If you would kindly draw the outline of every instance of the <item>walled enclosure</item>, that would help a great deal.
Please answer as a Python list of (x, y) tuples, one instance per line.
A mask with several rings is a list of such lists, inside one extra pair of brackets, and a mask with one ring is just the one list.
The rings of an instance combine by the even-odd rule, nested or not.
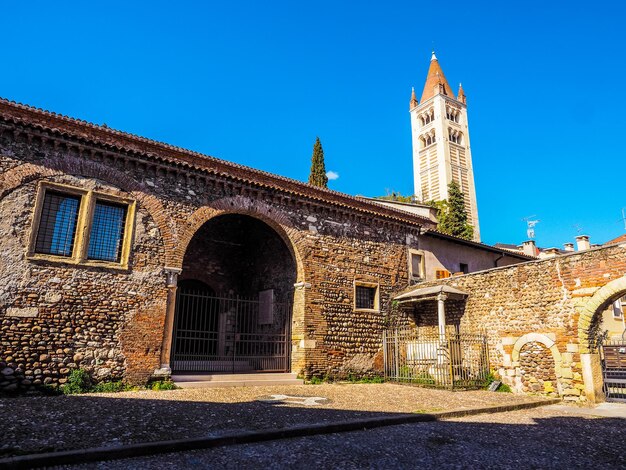
[[(472, 333), (486, 332), (489, 341), (491, 366), (497, 370), (505, 382), (519, 392), (528, 391), (556, 394), (573, 401), (602, 401), (602, 378), (596, 340), (604, 308), (626, 292), (626, 244), (622, 244), (580, 252), (541, 261), (536, 261), (420, 284), (419, 287), (446, 284), (468, 293), (469, 297), (459, 313), (459, 304), (451, 303), (447, 320), (448, 324), (459, 324), (461, 332)], [(409, 314), (417, 319), (417, 326), (436, 324), (435, 307), (424, 302), (419, 304)]]
[[(308, 375), (346, 375), (350, 373), (374, 373), (386, 307), (393, 292), (408, 286), (407, 249), (417, 248), (420, 229), (433, 227), (429, 220), (336, 193), (144, 139), (0, 100), (0, 277), (0, 388), (6, 391), (64, 383), (72, 368), (86, 368), (99, 380), (125, 379), (136, 384), (147, 381), (152, 374), (168, 365), (177, 278), (195, 277), (190, 260), (185, 266), (185, 254), (199, 250), (208, 227), (223, 216), (245, 216), (257, 221), (282, 240), (292, 264), (283, 282), (293, 303), (291, 371)], [(128, 266), (98, 266), (68, 263), (61, 259), (35, 259), (28, 254), (38, 188), (42, 182), (62, 183), (70, 187), (93, 190), (135, 201), (137, 206)], [(354, 286), (359, 280), (378, 287), (378, 308), (354, 312)]]

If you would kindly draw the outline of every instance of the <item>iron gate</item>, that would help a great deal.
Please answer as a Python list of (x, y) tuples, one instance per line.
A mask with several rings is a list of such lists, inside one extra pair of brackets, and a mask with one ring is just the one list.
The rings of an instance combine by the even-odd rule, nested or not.
[(457, 333), (451, 331), (442, 336), (437, 332), (421, 332), (415, 328), (397, 328), (383, 331), (383, 345), (385, 378), (390, 381), (413, 383), (431, 387), (458, 389), (480, 388), (484, 386), (489, 373), (489, 359), (486, 335)]
[(617, 401), (626, 402), (626, 339), (620, 339), (618, 340), (604, 340), (600, 346), (601, 359), (603, 376), (603, 389), (607, 401)]
[(181, 288), (177, 293), (175, 320), (172, 345), (172, 370), (176, 372), (206, 372), (231, 373), (261, 371), (288, 372), (290, 368), (290, 304), (277, 302), (272, 300), (246, 299), (238, 297), (216, 296), (209, 291), (196, 288)]

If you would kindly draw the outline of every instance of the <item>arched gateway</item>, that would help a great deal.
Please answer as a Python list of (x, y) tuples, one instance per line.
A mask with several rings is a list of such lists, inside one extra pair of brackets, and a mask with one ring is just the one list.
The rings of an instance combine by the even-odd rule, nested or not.
[(289, 371), (291, 342), (290, 331), (294, 284), (296, 280), (296, 264), (287, 245), (274, 229), (259, 219), (244, 214), (223, 214), (207, 220), (195, 234), (188, 245), (183, 261), (176, 298), (170, 364), (173, 373), (194, 373), (211, 372), (228, 373), (254, 371)]

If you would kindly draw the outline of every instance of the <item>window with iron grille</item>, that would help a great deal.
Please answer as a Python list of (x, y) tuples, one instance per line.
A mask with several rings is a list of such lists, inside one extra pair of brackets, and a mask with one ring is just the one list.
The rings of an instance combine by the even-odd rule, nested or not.
[(95, 260), (116, 262), (120, 261), (126, 218), (127, 206), (103, 201), (96, 201), (92, 221), (89, 239), (87, 258), (91, 260)]
[(355, 285), (355, 309), (365, 309), (372, 310), (377, 309), (376, 300), (377, 287), (359, 285)]
[(128, 232), (134, 216), (134, 202), (117, 196), (76, 188), (54, 183), (42, 182), (40, 185), (29, 248), (29, 257), (54, 261), (60, 261), (76, 264), (97, 264), (108, 263), (112, 266), (127, 267), (130, 248), (130, 236)]
[(80, 202), (80, 196), (71, 195), (48, 191), (46, 191), (39, 220), (39, 228), (35, 244), (35, 251), (38, 253), (55, 255), (67, 257), (72, 256), (76, 231)]

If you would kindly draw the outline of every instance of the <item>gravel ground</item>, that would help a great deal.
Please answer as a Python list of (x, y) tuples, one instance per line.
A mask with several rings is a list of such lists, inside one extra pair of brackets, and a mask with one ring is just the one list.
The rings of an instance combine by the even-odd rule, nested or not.
[[(307, 423), (321, 423), (380, 416), (393, 413), (432, 412), (534, 401), (536, 397), (480, 391), (454, 392), (391, 384), (326, 384), (320, 385), (186, 389), (156, 392), (149, 391), (69, 396), (0, 398), (0, 415), (11, 419), (3, 419), (0, 440), (0, 457), (29, 453), (55, 451), (89, 447), (118, 446), (123, 444), (215, 435), (238, 430), (277, 429)], [(329, 399), (328, 403), (315, 406), (306, 406), (295, 404), (271, 404), (255, 401), (260, 397), (275, 394), (298, 396), (317, 396)]]
[(265, 443), (224, 447), (210, 450), (168, 454), (151, 457), (104, 462), (72, 468), (77, 469), (139, 469), (211, 468), (230, 469), (261, 468), (270, 469), (297, 468), (371, 469), (408, 468), (493, 468), (501, 469), (588, 468), (626, 468), (626, 420), (617, 418), (595, 417), (550, 407), (536, 409), (476, 416), (443, 421), (394, 426), (365, 431), (324, 435), (275, 441)]

